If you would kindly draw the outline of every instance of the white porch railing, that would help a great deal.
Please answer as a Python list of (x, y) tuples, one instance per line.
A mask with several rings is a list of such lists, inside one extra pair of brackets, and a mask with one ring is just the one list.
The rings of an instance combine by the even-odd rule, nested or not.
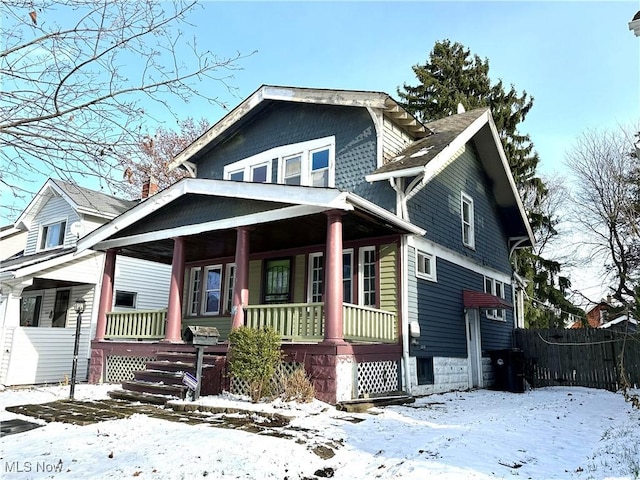
[(142, 311), (138, 310), (134, 311), (120, 311), (110, 312), (106, 313), (107, 319), (105, 338), (110, 339), (131, 339), (152, 340), (163, 339), (165, 335), (166, 318), (167, 310)]

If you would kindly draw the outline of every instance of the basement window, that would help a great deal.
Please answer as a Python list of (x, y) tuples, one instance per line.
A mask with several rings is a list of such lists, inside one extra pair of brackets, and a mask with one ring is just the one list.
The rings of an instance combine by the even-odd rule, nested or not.
[(417, 371), (417, 375), (418, 385), (430, 385), (434, 384), (434, 374), (433, 357), (416, 357)]

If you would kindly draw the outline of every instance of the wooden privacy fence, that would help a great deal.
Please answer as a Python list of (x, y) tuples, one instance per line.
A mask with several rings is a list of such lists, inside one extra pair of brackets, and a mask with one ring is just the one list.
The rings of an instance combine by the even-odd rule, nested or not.
[(620, 374), (622, 366), (631, 387), (640, 386), (640, 336), (601, 329), (584, 328), (582, 329), (516, 329), (515, 334), (516, 345), (523, 351), (526, 364), (526, 379), (535, 387), (566, 385), (606, 389), (612, 391), (618, 391), (622, 386)]

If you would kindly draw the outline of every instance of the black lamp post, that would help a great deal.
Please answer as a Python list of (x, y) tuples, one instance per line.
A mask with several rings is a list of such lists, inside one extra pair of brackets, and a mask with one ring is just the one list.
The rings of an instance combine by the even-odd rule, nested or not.
[(72, 401), (74, 399), (74, 395), (76, 380), (80, 333), (81, 331), (82, 314), (85, 308), (85, 299), (80, 298), (75, 301), (74, 305), (74, 309), (77, 315), (73, 358), (72, 371), (70, 393), (69, 397)]

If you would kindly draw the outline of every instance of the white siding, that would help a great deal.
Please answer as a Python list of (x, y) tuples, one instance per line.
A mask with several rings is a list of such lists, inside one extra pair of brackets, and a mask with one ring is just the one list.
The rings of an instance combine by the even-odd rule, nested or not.
[[(116, 272), (114, 286), (114, 303), (116, 290), (136, 293), (136, 301), (135, 310), (149, 310), (167, 308), (170, 279), (171, 267), (172, 266), (129, 257), (119, 256), (116, 259)], [(114, 308), (114, 310), (126, 310), (126, 308)]]
[(410, 135), (399, 126), (391, 121), (388, 117), (385, 116), (383, 122), (383, 163), (385, 164), (395, 157), (413, 141)]
[(10, 354), (14, 331), (16, 327), (4, 327), (0, 333), (0, 340), (2, 340), (0, 346), (0, 384), (4, 385), (10, 359)]
[(37, 272), (34, 276), (53, 280), (68, 281), (94, 284), (98, 283), (102, 273), (104, 260), (104, 254), (100, 252), (94, 252), (84, 257), (74, 259), (56, 267)]
[[(75, 335), (75, 328), (62, 328), (16, 327), (14, 331), (9, 364), (5, 385), (21, 385), (65, 382), (65, 378), (70, 381), (71, 375)], [(77, 381), (87, 381), (88, 352), (90, 340), (89, 334), (90, 330), (87, 319), (81, 331), (77, 375)]]
[(25, 249), (25, 247), (27, 236), (27, 232), (21, 231), (22, 232), (17, 232), (0, 239), (0, 260), (6, 259)]
[(81, 219), (69, 203), (61, 197), (57, 196), (53, 196), (47, 201), (35, 216), (27, 236), (25, 255), (29, 255), (37, 252), (41, 226), (57, 221), (62, 220), (66, 221), (66, 229), (64, 247), (70, 247), (75, 245), (76, 239), (74, 235), (70, 232), (70, 225)]

